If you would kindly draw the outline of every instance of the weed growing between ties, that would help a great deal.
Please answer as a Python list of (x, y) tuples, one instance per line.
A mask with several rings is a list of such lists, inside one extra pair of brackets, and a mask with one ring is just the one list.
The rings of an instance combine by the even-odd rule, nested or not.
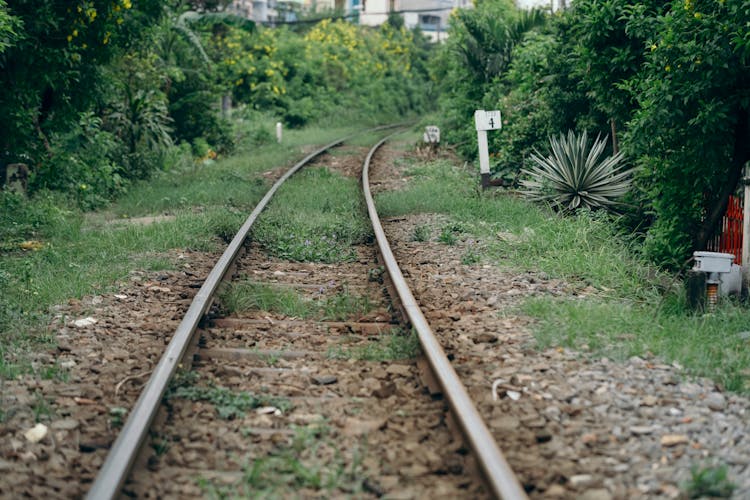
[(338, 262), (353, 261), (357, 257), (353, 246), (364, 242), (371, 237), (371, 230), (367, 223), (357, 181), (331, 172), (324, 168), (313, 168), (302, 172), (281, 189), (251, 235), (255, 241), (264, 246), (271, 255), (289, 260), (333, 263)]
[(500, 191), (480, 191), (476, 176), (444, 159), (423, 163), (413, 161), (406, 169), (412, 180), (407, 189), (382, 193), (377, 198), (378, 210), (384, 218), (421, 213), (449, 214), (463, 231), (480, 242), (462, 257), (462, 263), (495, 262), (501, 267), (515, 270), (537, 272), (541, 280), (560, 279), (580, 296), (569, 299), (532, 298), (522, 309), (525, 313), (539, 320), (534, 327), (540, 347), (562, 345), (622, 359), (632, 355), (652, 354), (683, 365), (691, 374), (710, 377), (731, 390), (750, 393), (750, 352), (740, 333), (747, 330), (747, 308), (727, 300), (713, 315), (695, 315), (687, 309), (679, 281), (651, 267), (640, 255), (632, 239), (620, 233), (614, 216), (603, 212), (582, 210), (574, 216), (564, 217)]
[(737, 486), (728, 479), (728, 467), (723, 464), (718, 466), (693, 466), (691, 469), (691, 480), (684, 487), (685, 492), (689, 498), (730, 498)]
[(416, 242), (425, 242), (430, 240), (431, 236), (431, 230), (429, 226), (425, 224), (414, 227), (411, 239)]
[(349, 348), (339, 347), (330, 349), (328, 353), (328, 358), (346, 360), (350, 359), (370, 361), (388, 361), (408, 359), (413, 359), (419, 354), (420, 348), (419, 340), (415, 332), (411, 331), (408, 335), (396, 330), (389, 334), (382, 334), (378, 336), (376, 341), (373, 341), (365, 346)]
[[(263, 311), (304, 319), (314, 319), (332, 321), (343, 320), (364, 315), (374, 309), (369, 297), (354, 295), (345, 290), (334, 295), (306, 298), (294, 289), (245, 281), (229, 283), (220, 296), (221, 303), (228, 313), (232, 313), (252, 311)], [(321, 287), (320, 293), (325, 293), (325, 287)], [(336, 286), (332, 281), (331, 286)]]
[(359, 446), (354, 449), (349, 457), (343, 455), (339, 444), (335, 442), (331, 429), (324, 421), (304, 427), (296, 427), (294, 436), (290, 443), (279, 446), (265, 457), (252, 459), (245, 467), (241, 481), (232, 485), (218, 485), (206, 479), (200, 479), (199, 484), (211, 497), (222, 498), (278, 498), (299, 496), (300, 491), (315, 492), (326, 496), (339, 492), (344, 492), (348, 495), (360, 495), (364, 490), (363, 486), (362, 459), (364, 454)]
[(229, 419), (242, 418), (247, 411), (253, 409), (264, 406), (272, 406), (284, 412), (291, 408), (291, 404), (287, 399), (252, 394), (248, 392), (234, 392), (226, 388), (218, 386), (203, 386), (191, 385), (177, 387), (168, 394), (167, 399), (171, 400), (178, 399), (186, 399), (192, 401), (203, 401), (211, 403), (215, 408), (220, 418)]

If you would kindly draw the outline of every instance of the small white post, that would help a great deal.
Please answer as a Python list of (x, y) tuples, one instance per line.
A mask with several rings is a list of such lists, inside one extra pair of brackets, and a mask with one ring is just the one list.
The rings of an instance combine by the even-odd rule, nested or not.
[(276, 125), (276, 134), (277, 142), (280, 143), (282, 142), (282, 124), (281, 122), (277, 122)]
[(481, 179), (483, 189), (489, 187), (490, 172), (487, 133), (488, 130), (500, 130), (502, 123), (500, 111), (494, 111), (476, 110), (474, 115), (475, 119), (475, 126), (478, 136), (478, 143)]

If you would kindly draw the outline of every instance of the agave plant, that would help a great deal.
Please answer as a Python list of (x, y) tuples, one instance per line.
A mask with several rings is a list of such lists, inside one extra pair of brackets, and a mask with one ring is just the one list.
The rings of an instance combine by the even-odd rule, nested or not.
[(632, 169), (628, 169), (622, 164), (623, 156), (619, 153), (602, 159), (607, 141), (606, 135), (602, 140), (598, 135), (591, 145), (585, 131), (579, 135), (570, 130), (566, 135), (560, 134), (559, 138), (550, 137), (551, 152), (545, 158), (535, 149), (531, 156), (534, 165), (529, 169), (525, 169), (520, 172), (528, 178), (520, 182), (523, 187), (522, 193), (533, 200), (550, 202), (555, 209), (573, 211), (579, 208), (608, 208), (616, 204), (618, 199), (628, 191), (630, 186)]

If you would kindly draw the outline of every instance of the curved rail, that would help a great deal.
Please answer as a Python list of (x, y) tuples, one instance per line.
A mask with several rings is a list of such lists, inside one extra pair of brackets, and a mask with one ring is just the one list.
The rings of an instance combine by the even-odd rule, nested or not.
[(370, 150), (364, 164), (362, 178), (364, 195), (378, 245), (390, 277), (399, 296), (401, 303), (418, 335), (420, 343), (436, 377), (442, 388), (469, 444), (475, 453), (487, 481), (496, 497), (511, 500), (528, 498), (498, 447), (493, 437), (478, 412), (435, 336), (407, 284), (399, 268), (381, 225), (369, 187), (369, 164), (376, 150), (392, 136), (388, 136), (380, 141)]
[[(198, 324), (210, 306), (213, 296), (240, 250), (252, 226), (259, 215), (282, 184), (307, 163), (327, 150), (340, 144), (357, 134), (353, 134), (332, 142), (309, 154), (289, 169), (280, 179), (276, 181), (252, 212), (223, 253), (199, 290), (143, 390), (105, 460), (86, 497), (88, 499), (113, 499), (121, 489), (160, 405), (162, 399), (172, 377), (176, 371), (193, 339)], [(371, 132), (384, 129), (398, 127), (401, 123), (373, 128), (358, 133)]]

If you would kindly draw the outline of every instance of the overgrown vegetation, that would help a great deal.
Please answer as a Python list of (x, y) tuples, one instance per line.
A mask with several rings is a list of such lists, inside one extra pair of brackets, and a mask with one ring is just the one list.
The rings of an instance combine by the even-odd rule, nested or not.
[(740, 333), (746, 330), (747, 313), (742, 305), (725, 300), (713, 315), (701, 316), (688, 311), (680, 282), (659, 271), (635, 250), (639, 243), (630, 235), (619, 230), (614, 216), (602, 211), (580, 210), (570, 217), (499, 192), (481, 192), (471, 188), (472, 174), (445, 161), (439, 160), (410, 169), (413, 180), (408, 189), (383, 193), (376, 198), (381, 217), (392, 217), (412, 213), (437, 213), (449, 215), (455, 222), (444, 227), (457, 227), (480, 243), (467, 247), (465, 264), (491, 261), (519, 272), (530, 271), (545, 279), (560, 280), (571, 297), (558, 299), (544, 298), (528, 300), (522, 311), (538, 320), (534, 327), (538, 344), (543, 347), (562, 345), (622, 359), (635, 355), (657, 355), (670, 362), (677, 361), (691, 374), (710, 377), (728, 389), (740, 392), (750, 392), (750, 354)]
[(619, 212), (625, 216), (619, 222), (642, 237), (644, 253), (656, 263), (680, 269), (691, 250), (703, 250), (725, 210), (728, 198), (738, 187), (743, 167), (750, 158), (750, 96), (745, 80), (749, 70), (750, 42), (746, 29), (750, 14), (746, 2), (674, 0), (668, 2), (621, 0), (574, 0), (568, 9), (552, 14), (522, 14), (507, 0), (484, 0), (473, 10), (463, 11), (454, 16), (449, 38), (435, 65), (434, 77), (440, 82), (446, 139), (458, 143), (459, 151), (470, 157), (476, 154), (476, 140), (470, 116), (474, 109), (500, 109), (503, 113), (503, 131), (490, 134), (493, 170), (506, 184), (518, 185), (524, 168), (532, 169), (534, 149), (543, 150), (548, 138), (570, 130), (610, 136), (609, 150), (623, 152), (626, 162), (635, 169), (633, 187)]
[[(302, 156), (302, 148), (311, 143), (323, 144), (345, 133), (340, 129), (316, 129), (288, 132), (283, 146), (273, 143), (258, 147), (254, 152), (216, 161), (210, 171), (191, 165), (150, 179), (122, 197), (105, 212), (85, 215), (75, 209), (66, 206), (60, 195), (49, 192), (32, 200), (7, 192), (0, 194), (0, 238), (4, 252), (0, 260), (0, 320), (0, 378), (15, 378), (26, 373), (44, 376), (47, 367), (32, 365), (25, 354), (29, 351), (54, 347), (54, 338), (46, 333), (50, 307), (84, 295), (104, 293), (133, 269), (162, 270), (180, 266), (179, 253), (189, 250), (218, 250), (236, 231), (248, 213), (265, 191), (266, 183), (260, 174), (274, 167)], [(173, 218), (147, 225), (129, 222), (132, 217), (166, 213), (172, 214)]]
[(359, 192), (359, 185), (355, 179), (344, 177), (325, 168), (308, 168), (284, 185), (252, 232), (252, 239), (262, 245), (274, 256), (297, 261), (332, 262), (352, 261), (357, 258), (353, 245), (364, 242), (371, 237), (371, 229), (368, 224)]
[(46, 191), (63, 192), (72, 204), (85, 209), (100, 207), (131, 189), (133, 181), (188, 163), (209, 164), (219, 155), (231, 152), (237, 145), (254, 145), (274, 139), (269, 127), (278, 119), (295, 128), (327, 116), (343, 125), (357, 120), (375, 124), (421, 110), (426, 100), (426, 45), (418, 35), (389, 23), (374, 29), (340, 21), (324, 21), (296, 31), (285, 28), (266, 28), (221, 11), (227, 2), (128, 0), (90, 0), (72, 4), (54, 1), (4, 0), (0, 3), (0, 85), (10, 91), (0, 94), (0, 167), (24, 163), (29, 173), (29, 191), (33, 196)]

